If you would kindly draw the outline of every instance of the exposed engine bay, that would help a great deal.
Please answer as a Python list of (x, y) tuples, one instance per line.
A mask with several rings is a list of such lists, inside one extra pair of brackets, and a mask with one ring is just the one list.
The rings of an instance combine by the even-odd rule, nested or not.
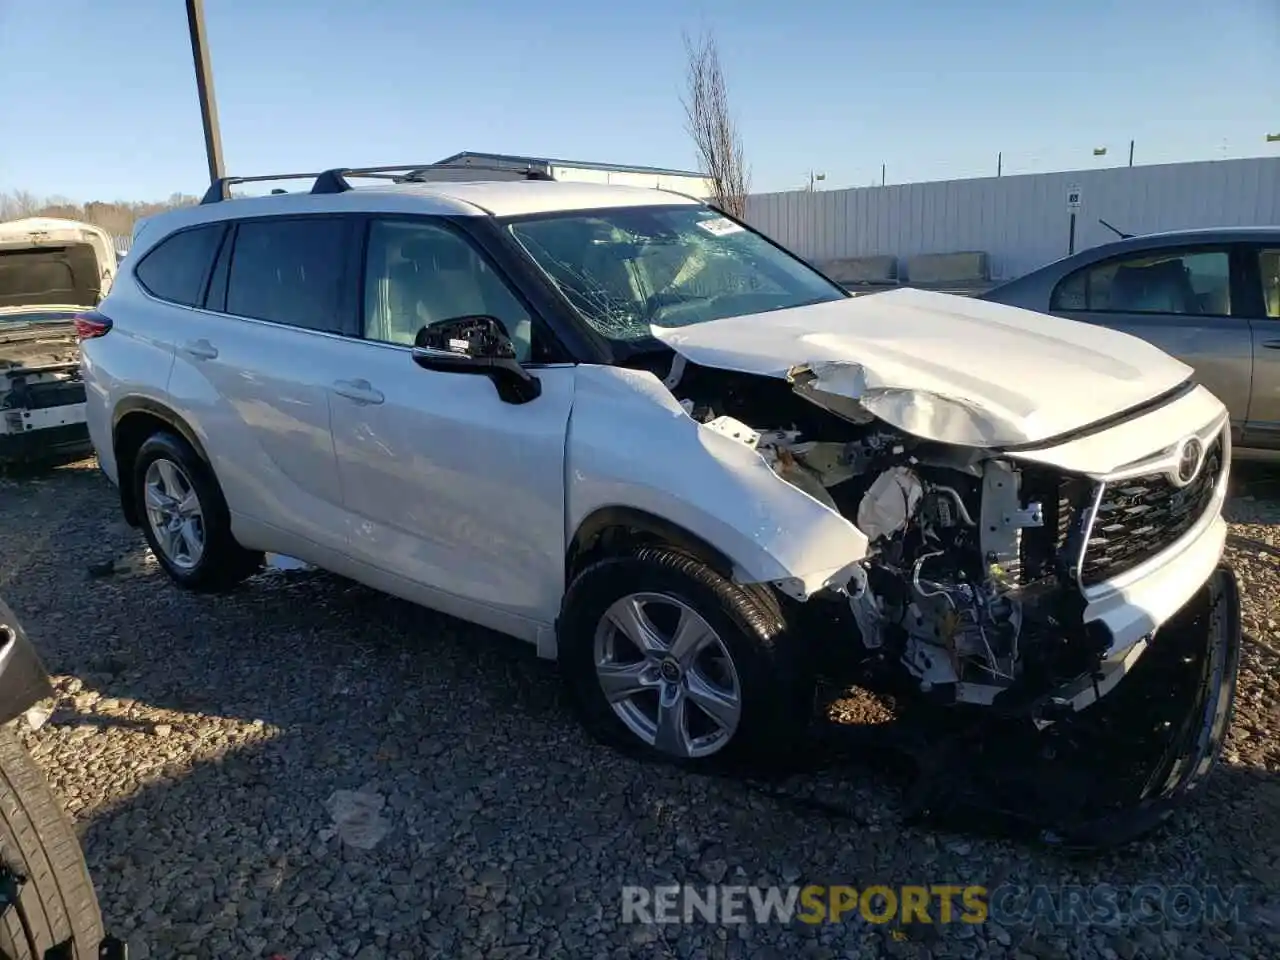
[[(804, 370), (783, 380), (702, 367), (677, 358), (667, 369), (654, 369), (694, 421), (755, 450), (781, 478), (851, 521), (867, 537), (869, 550), (845, 586), (814, 595), (804, 607), (838, 610), (824, 639), (839, 647), (848, 637), (860, 637), (855, 684), (908, 698), (914, 705), (890, 725), (828, 725), (827, 737), (855, 757), (882, 756), (890, 769), (907, 759), (915, 774), (906, 794), (908, 816), (954, 829), (982, 829), (1085, 848), (1117, 845), (1155, 828), (1204, 779), (1229, 727), (1241, 641), (1238, 589), (1230, 569), (1222, 566), (1148, 647), (1149, 635), (1123, 654), (1124, 668), (1108, 672), (1110, 632), (1084, 623), (1084, 587), (1163, 549), (1207, 508), (1222, 467), (1213, 449), (1195, 483), (1173, 498), (1157, 479), (1135, 477), (1111, 493), (1087, 478), (1004, 460), (983, 449), (924, 441), (888, 425), (851, 402), (838, 409), (805, 396)], [(1089, 515), (1109, 517), (1097, 530)]]
[(84, 423), (85, 393), (79, 367), (79, 349), (71, 322), (8, 323), (0, 315), (0, 465), (43, 459), (67, 451), (88, 452), (88, 435)]
[[(867, 653), (903, 667), (921, 691), (940, 701), (990, 705), (1037, 698), (1090, 669), (1103, 648), (1070, 613), (1083, 608), (1078, 591), (1061, 589), (1060, 559), (1052, 547), (1059, 535), (1059, 486), (1041, 486), (1054, 500), (1045, 508), (1034, 476), (981, 450), (921, 441), (853, 408), (836, 414), (804, 399), (803, 381), (793, 384), (677, 363), (666, 381), (690, 416), (707, 428), (755, 449), (780, 477), (848, 519), (870, 539), (870, 552), (842, 593)], [(1028, 549), (1048, 539), (1048, 551)]]

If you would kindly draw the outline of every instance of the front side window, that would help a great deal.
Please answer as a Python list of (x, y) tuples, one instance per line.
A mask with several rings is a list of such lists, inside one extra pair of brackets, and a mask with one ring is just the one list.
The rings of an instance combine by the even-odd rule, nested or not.
[(1259, 256), (1259, 264), (1264, 306), (1267, 318), (1280, 319), (1280, 249), (1262, 250)]
[(1208, 251), (1171, 251), (1112, 261), (1082, 269), (1059, 283), (1052, 296), (1051, 309), (1112, 313), (1167, 314), (1193, 316), (1229, 316), (1231, 312), (1230, 283), (1230, 258), (1226, 250)]
[(707, 207), (692, 205), (650, 206), (551, 215), (511, 221), (506, 228), (590, 326), (611, 340), (636, 341), (649, 337), (649, 326), (680, 327), (733, 316), (758, 313), (846, 298), (848, 293), (759, 236)]
[(346, 253), (347, 224), (339, 218), (310, 217), (306, 218), (275, 218), (238, 224), (228, 275), (226, 311), (231, 314), (325, 332), (341, 332), (340, 301)]
[(148, 293), (160, 299), (186, 306), (200, 306), (203, 298), (205, 282), (224, 230), (224, 224), (217, 223), (175, 233), (163, 240), (143, 257), (135, 269), (135, 277)]
[(418, 221), (375, 220), (371, 223), (366, 258), (364, 292), (364, 337), (381, 342), (412, 345), (419, 330), (429, 323), (466, 316), (485, 315), (501, 319), (511, 337), (519, 362), (530, 359), (532, 334), (529, 313), (490, 265), (467, 240), (445, 227)]

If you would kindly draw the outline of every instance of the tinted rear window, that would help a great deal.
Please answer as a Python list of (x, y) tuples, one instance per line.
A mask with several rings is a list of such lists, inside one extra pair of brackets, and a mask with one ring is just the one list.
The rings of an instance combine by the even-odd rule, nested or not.
[(151, 294), (160, 299), (188, 306), (199, 306), (203, 299), (204, 285), (225, 226), (219, 223), (178, 232), (162, 241), (142, 259), (134, 271), (139, 283)]
[(346, 223), (340, 218), (309, 217), (241, 222), (237, 229), (228, 280), (226, 311), (232, 314), (326, 332), (340, 332), (339, 303), (345, 254)]

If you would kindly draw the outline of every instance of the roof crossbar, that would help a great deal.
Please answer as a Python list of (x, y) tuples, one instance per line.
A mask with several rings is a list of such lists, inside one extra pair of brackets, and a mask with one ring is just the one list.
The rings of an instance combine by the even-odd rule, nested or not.
[(525, 176), (528, 180), (554, 180), (549, 174), (530, 165), (523, 169), (492, 164), (442, 163), (429, 163), (353, 168), (333, 168), (317, 173), (299, 173), (243, 177), (223, 177), (213, 182), (202, 199), (201, 204), (215, 203), (230, 199), (230, 187), (235, 184), (300, 179), (310, 179), (314, 181), (310, 194), (329, 194), (346, 192), (353, 189), (347, 178), (384, 179), (399, 183), (428, 182), (430, 172), (436, 170), (463, 171), (497, 171)]

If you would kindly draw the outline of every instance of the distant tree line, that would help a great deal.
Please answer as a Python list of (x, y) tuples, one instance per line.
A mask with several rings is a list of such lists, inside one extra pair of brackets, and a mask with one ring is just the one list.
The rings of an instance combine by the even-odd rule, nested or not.
[(35, 216), (62, 218), (91, 223), (114, 235), (131, 236), (135, 223), (140, 219), (175, 208), (196, 204), (200, 198), (175, 192), (166, 201), (119, 201), (113, 202), (91, 201), (80, 204), (62, 196), (38, 197), (29, 191), (17, 190), (9, 192), (0, 191), (0, 222)]

